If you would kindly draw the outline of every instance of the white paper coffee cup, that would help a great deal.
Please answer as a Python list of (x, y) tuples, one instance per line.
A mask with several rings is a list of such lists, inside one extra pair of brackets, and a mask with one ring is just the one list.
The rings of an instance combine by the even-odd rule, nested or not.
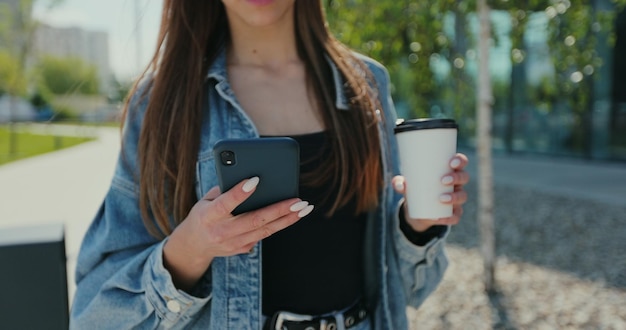
[(401, 170), (402, 174), (405, 178), (406, 188), (406, 200), (409, 216), (415, 219), (435, 219), (453, 216), (453, 208), (451, 204), (443, 204), (440, 200), (440, 195), (454, 191), (452, 186), (447, 186), (441, 183), (442, 178), (451, 171), (449, 163), (456, 153), (458, 125), (451, 119), (414, 119), (403, 121), (396, 125), (395, 132), (398, 141)]

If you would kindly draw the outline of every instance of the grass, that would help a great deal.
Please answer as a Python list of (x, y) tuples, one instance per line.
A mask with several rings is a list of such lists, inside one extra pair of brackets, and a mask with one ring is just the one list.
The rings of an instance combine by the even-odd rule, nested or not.
[[(16, 130), (12, 136), (9, 126), (0, 126), (0, 165), (14, 161), (70, 147), (85, 142), (93, 140), (93, 138), (82, 137), (62, 136), (34, 134), (20, 130)], [(14, 149), (11, 153), (11, 145), (13, 141)]]
[(61, 121), (57, 124), (70, 125), (80, 126), (93, 127), (103, 127), (116, 128), (120, 128), (121, 124), (121, 123), (117, 121), (103, 122), (65, 122)]

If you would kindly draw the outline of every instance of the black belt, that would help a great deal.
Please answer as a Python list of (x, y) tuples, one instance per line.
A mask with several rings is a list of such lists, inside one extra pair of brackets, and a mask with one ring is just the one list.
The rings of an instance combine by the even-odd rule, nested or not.
[(322, 316), (316, 316), (304, 315), (286, 312), (276, 312), (272, 318), (268, 318), (264, 326), (263, 330), (338, 330), (337, 323), (341, 320), (340, 316), (343, 316), (343, 322), (346, 329), (351, 328), (366, 319), (368, 315), (367, 309), (363, 303), (359, 302), (345, 311), (333, 314)]

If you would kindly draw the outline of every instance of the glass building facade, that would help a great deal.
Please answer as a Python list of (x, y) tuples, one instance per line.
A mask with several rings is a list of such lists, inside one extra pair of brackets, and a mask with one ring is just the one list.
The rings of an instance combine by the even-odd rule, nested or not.
[[(490, 53), (490, 67), (495, 101), (493, 107), (493, 144), (496, 151), (515, 153), (528, 153), (577, 157), (586, 159), (626, 161), (626, 11), (617, 12), (611, 0), (594, 0), (589, 6), (589, 14), (605, 13), (593, 18), (584, 16), (580, 24), (564, 14), (559, 16), (560, 22), (549, 21), (560, 13), (561, 8), (551, 7), (544, 11), (522, 13), (525, 24), (520, 40), (512, 40), (512, 30), (517, 18), (509, 11), (492, 11), (494, 41)], [(475, 87), (464, 93), (455, 91), (454, 70), (461, 70), (475, 84), (477, 73), (477, 59), (480, 55), (470, 46), (462, 57), (442, 59), (438, 54), (430, 56), (430, 64), (441, 87), (440, 97), (431, 102), (428, 116), (443, 116), (455, 117), (460, 123), (460, 145), (475, 147)], [(452, 40), (462, 37), (455, 34), (454, 14), (450, 14), (444, 23), (446, 34)], [(469, 44), (475, 43), (478, 27), (476, 16), (468, 18), (471, 29)], [(400, 116), (411, 117), (404, 107), (401, 94), (397, 96)]]

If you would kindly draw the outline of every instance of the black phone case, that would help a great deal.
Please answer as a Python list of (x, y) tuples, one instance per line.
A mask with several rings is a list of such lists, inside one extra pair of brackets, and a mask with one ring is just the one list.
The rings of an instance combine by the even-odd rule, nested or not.
[[(298, 197), (299, 185), (299, 169), (300, 165), (299, 154), (299, 144), (293, 139), (285, 137), (242, 139), (226, 139), (218, 141), (214, 147), (213, 152), (218, 180), (221, 191), (225, 192), (243, 180), (258, 176), (260, 180), (255, 192), (231, 213), (235, 215), (254, 210), (286, 199)], [(234, 153), (234, 164), (228, 165), (222, 162), (221, 152), (230, 151)]]

